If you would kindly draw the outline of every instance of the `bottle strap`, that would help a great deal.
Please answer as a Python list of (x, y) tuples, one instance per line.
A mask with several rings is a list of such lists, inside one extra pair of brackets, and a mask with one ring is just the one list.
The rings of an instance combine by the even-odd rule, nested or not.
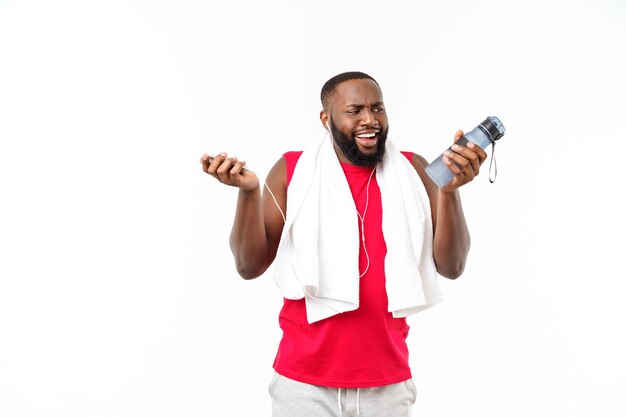
[[(492, 153), (490, 162), (489, 173), (489, 179), (490, 183), (494, 183), (496, 179), (497, 175), (497, 163), (495, 159), (495, 141), (490, 139), (492, 146)], [(492, 168), (494, 168), (493, 172), (494, 172), (493, 180), (492, 177)]]

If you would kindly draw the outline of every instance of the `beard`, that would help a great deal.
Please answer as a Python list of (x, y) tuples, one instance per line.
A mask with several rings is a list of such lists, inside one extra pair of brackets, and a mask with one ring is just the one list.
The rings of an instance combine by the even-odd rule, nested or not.
[(374, 167), (377, 163), (381, 162), (385, 151), (385, 144), (389, 128), (379, 131), (376, 152), (372, 154), (365, 154), (360, 151), (358, 147), (355, 139), (350, 137), (339, 130), (334, 123), (331, 116), (330, 119), (330, 125), (332, 134), (332, 138), (343, 154), (353, 165), (364, 167)]

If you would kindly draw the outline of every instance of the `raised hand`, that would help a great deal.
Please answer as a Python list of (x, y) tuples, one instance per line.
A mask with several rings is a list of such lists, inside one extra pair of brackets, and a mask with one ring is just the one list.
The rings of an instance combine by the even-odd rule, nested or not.
[(227, 185), (239, 188), (244, 191), (251, 191), (259, 188), (259, 180), (255, 173), (245, 168), (246, 163), (233, 156), (229, 157), (227, 153), (223, 152), (214, 157), (205, 153), (200, 159), (203, 171), (216, 179), (220, 182)]
[(459, 145), (455, 143), (465, 134), (462, 130), (458, 130), (454, 137), (455, 145), (452, 145), (452, 151), (448, 151), (444, 152), (443, 161), (454, 175), (453, 179), (441, 189), (444, 191), (454, 190), (472, 181), (479, 173), (480, 167), (487, 157), (486, 152), (479, 146), (469, 141), (466, 146)]

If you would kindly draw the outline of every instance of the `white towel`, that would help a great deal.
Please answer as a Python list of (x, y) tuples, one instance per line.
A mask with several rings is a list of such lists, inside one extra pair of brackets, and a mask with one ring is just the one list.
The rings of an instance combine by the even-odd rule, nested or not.
[[(289, 186), (287, 204), (287, 215), (274, 266), (274, 279), (286, 299), (305, 299), (308, 323), (313, 323), (336, 314), (357, 309), (359, 305), (359, 230), (357, 213), (348, 183), (334, 150), (330, 136), (326, 133), (307, 146), (298, 161)], [(382, 228), (387, 250), (385, 269), (388, 310), (396, 317), (405, 317), (430, 307), (442, 300), (432, 250), (433, 233), (428, 195), (417, 173), (406, 157), (397, 150), (391, 141), (387, 139), (385, 156), (376, 171), (376, 177), (381, 193), (383, 216)]]

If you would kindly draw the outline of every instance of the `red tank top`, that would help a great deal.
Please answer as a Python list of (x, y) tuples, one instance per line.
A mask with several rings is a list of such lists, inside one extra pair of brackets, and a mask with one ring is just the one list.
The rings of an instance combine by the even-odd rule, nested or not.
[[(387, 311), (388, 301), (385, 286), (384, 260), (386, 253), (386, 247), (382, 232), (382, 206), (380, 190), (374, 173), (369, 186), (369, 200), (364, 222), (366, 247), (369, 255), (369, 267), (360, 280), (360, 302), (357, 310), (335, 315), (312, 324), (307, 323), (304, 299), (296, 300), (284, 299), (284, 304), (279, 315), (279, 322), (283, 334), (273, 366), (276, 372), (291, 379), (311, 384), (339, 388), (364, 388), (397, 383), (411, 378), (406, 340), (409, 328), (404, 318), (393, 318), (391, 313)], [(357, 211), (363, 216), (367, 198), (367, 184), (373, 169), (341, 163), (353, 196)], [(302, 152), (289, 152), (284, 154), (287, 170), (287, 185), (291, 179), (298, 159)], [(367, 268), (367, 257), (361, 242), (359, 265), (361, 273)], [(412, 153), (402, 153), (411, 161)]]

